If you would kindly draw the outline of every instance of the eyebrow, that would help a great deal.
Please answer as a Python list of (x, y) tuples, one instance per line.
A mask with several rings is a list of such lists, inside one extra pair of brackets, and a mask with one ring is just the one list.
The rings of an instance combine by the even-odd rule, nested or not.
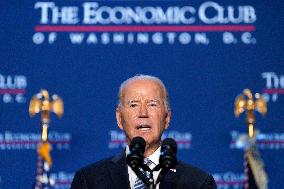
[(127, 101), (128, 104), (132, 103), (136, 103), (140, 101), (141, 100), (131, 100)]
[(153, 102), (160, 103), (160, 100), (149, 100), (149, 102)]
[[(142, 101), (140, 100), (131, 100), (127, 101), (128, 104), (132, 103), (136, 103)], [(161, 103), (160, 102), (160, 100), (149, 100), (148, 103), (151, 102)]]

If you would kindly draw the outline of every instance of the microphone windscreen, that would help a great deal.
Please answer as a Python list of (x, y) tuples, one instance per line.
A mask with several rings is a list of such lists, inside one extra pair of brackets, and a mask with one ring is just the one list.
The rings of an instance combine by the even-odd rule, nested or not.
[(145, 140), (141, 137), (137, 136), (138, 137), (134, 137), (131, 142), (130, 145), (130, 149), (137, 145), (140, 145), (138, 146), (142, 147), (142, 149), (145, 149), (146, 144)]
[(177, 145), (174, 139), (170, 138), (166, 138), (162, 143), (162, 148), (168, 146), (170, 146), (173, 151), (174, 154), (176, 154), (177, 150)]

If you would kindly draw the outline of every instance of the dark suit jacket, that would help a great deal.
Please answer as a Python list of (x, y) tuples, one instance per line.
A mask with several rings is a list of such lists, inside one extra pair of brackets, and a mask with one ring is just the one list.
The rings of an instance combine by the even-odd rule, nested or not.
[[(71, 189), (130, 189), (130, 188), (125, 152), (118, 155), (95, 163), (81, 169), (77, 171), (72, 182)], [(166, 174), (164, 178), (160, 184), (160, 189), (216, 189), (216, 184), (212, 176), (204, 172), (199, 169), (183, 163), (179, 161), (176, 167), (176, 172), (170, 171)]]

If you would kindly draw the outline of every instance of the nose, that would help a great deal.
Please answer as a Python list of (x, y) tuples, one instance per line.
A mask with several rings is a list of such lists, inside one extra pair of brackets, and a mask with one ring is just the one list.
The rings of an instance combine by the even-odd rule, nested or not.
[(148, 118), (148, 111), (147, 106), (144, 102), (140, 107), (139, 112), (139, 118)]

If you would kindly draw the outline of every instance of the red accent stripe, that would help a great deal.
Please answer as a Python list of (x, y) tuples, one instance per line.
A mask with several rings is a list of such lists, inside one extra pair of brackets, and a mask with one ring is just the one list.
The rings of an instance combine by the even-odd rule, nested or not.
[[(114, 140), (110, 141), (110, 143), (121, 144), (126, 143), (126, 140)], [(181, 141), (176, 141), (177, 144), (191, 144), (191, 141), (183, 140), (179, 140)]]
[(232, 31), (236, 32), (247, 31), (247, 32), (256, 30), (256, 27), (253, 25), (204, 25), (186, 26), (182, 25), (174, 26), (147, 26), (143, 25), (138, 26), (134, 25), (121, 26), (84, 26), (80, 25), (76, 26), (71, 26), (45, 25), (37, 25), (39, 26), (35, 26), (35, 31), (38, 32), (213, 32)]
[(69, 185), (67, 186), (71, 185), (72, 181), (73, 180), (64, 180), (60, 181), (56, 181), (55, 185), (61, 185), (59, 186)]
[(0, 89), (0, 94), (24, 94), (26, 92), (25, 89)]
[(256, 144), (284, 144), (284, 141), (282, 140), (273, 140), (269, 141), (265, 140), (266, 141), (262, 140), (259, 140), (261, 141), (256, 141)]
[[(39, 141), (0, 141), (0, 145), (9, 145), (24, 144), (37, 144), (41, 142)], [(61, 140), (63, 141), (48, 141), (52, 144), (68, 144), (71, 142), (69, 141), (65, 141)]]
[[(258, 140), (257, 139), (256, 144), (284, 144), (284, 140)], [(236, 144), (236, 141), (231, 141), (231, 144)]]
[(272, 94), (284, 94), (284, 89), (265, 89), (264, 88), (263, 93)]
[(236, 181), (229, 181), (219, 180), (221, 181), (216, 181), (216, 184), (219, 185), (242, 185), (246, 182), (244, 180)]
[(179, 140), (181, 141), (176, 141), (177, 144), (191, 144), (191, 141), (183, 140)]

